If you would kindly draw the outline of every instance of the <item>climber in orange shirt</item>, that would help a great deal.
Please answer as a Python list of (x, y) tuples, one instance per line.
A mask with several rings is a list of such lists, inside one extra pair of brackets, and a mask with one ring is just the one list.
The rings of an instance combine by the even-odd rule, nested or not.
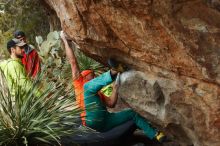
[(81, 114), (82, 124), (85, 125), (85, 117), (86, 113), (85, 113), (84, 96), (83, 98), (84, 94), (83, 85), (87, 82), (95, 77), (93, 70), (85, 70), (80, 73), (80, 69), (75, 55), (74, 54), (73, 50), (70, 47), (67, 40), (66, 39), (64, 32), (62, 31), (60, 35), (65, 47), (66, 53), (66, 55), (70, 63), (72, 72), (73, 84), (75, 92), (76, 98), (76, 102), (77, 100), (78, 104), (82, 110), (83, 112)]
[[(73, 83), (74, 88), (76, 97), (76, 103), (77, 101), (79, 106), (82, 110), (80, 117), (81, 115), (82, 125), (86, 126), (85, 116), (86, 116), (85, 104), (84, 93), (84, 84), (91, 80), (95, 77), (94, 71), (92, 70), (85, 70), (81, 72), (75, 55), (74, 54), (73, 50), (70, 47), (67, 40), (66, 41), (65, 35), (63, 31), (62, 30), (60, 36), (63, 41), (66, 52), (66, 55), (69, 61), (71, 66)], [(111, 103), (111, 102), (104, 93), (100, 92), (98, 92), (99, 97), (102, 102), (107, 104)], [(116, 95), (116, 93), (112, 91), (114, 94), (111, 95), (112, 99), (114, 99)], [(113, 87), (115, 87), (114, 85)], [(114, 88), (113, 90), (115, 90)]]

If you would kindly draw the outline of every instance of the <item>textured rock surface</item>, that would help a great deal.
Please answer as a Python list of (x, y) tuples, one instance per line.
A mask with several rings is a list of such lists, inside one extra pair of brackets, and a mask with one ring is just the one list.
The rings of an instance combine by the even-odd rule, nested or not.
[[(149, 119), (172, 133), (186, 145), (194, 144), (196, 146), (220, 146), (220, 58), (220, 4), (219, 0), (137, 0), (45, 0), (56, 12), (60, 19), (62, 28), (72, 40), (76, 42), (85, 53), (99, 61), (105, 62), (108, 57), (113, 56), (124, 62), (134, 69), (142, 71), (144, 73), (137, 73), (142, 82), (132, 81), (135, 90), (128, 90), (130, 94), (122, 95), (129, 104), (136, 110)], [(134, 97), (138, 102), (131, 102)], [(159, 95), (154, 93), (160, 93)]]
[(205, 83), (191, 78), (180, 77), (175, 74), (169, 74), (169, 78), (162, 76), (158, 76), (157, 72), (166, 73), (162, 70), (157, 68), (148, 68), (149, 70), (146, 69), (145, 73), (137, 72), (127, 72), (121, 75), (122, 82), (122, 86), (120, 88), (120, 96), (133, 108), (137, 110), (142, 116), (146, 117), (155, 124), (162, 128), (165, 128), (165, 131), (169, 133), (175, 137), (182, 145), (190, 145), (194, 144), (196, 146), (206, 146), (210, 145), (217, 146), (219, 145), (219, 106), (220, 104), (218, 95), (219, 91), (217, 86)]

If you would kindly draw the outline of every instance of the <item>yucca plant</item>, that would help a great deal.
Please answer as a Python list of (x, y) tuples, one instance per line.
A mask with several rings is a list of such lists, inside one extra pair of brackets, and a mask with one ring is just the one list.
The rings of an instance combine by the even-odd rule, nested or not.
[(106, 70), (107, 70), (103, 65), (93, 59), (89, 57), (88, 57), (81, 52), (79, 51), (77, 51), (75, 52), (77, 59), (81, 72), (83, 70), (91, 69), (94, 70), (96, 74), (100, 74)]
[(40, 81), (45, 80), (46, 82), (46, 78), (43, 73), (38, 76), (31, 87), (26, 88), (26, 86), (17, 86), (13, 83), (13, 87), (17, 89), (14, 96), (11, 95), (9, 91), (2, 72), (0, 72), (0, 145), (3, 146), (22, 146), (46, 144), (51, 145), (61, 145), (61, 137), (63, 137), (81, 132), (77, 127), (77, 124), (80, 119), (78, 114), (82, 111), (78, 107), (77, 103), (73, 101), (74, 94), (70, 94), (65, 90), (65, 86), (57, 85), (54, 83), (48, 83), (48, 86), (43, 90)]

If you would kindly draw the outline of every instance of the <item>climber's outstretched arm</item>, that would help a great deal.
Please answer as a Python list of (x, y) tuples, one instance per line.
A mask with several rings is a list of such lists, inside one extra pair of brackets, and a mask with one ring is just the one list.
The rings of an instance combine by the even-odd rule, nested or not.
[(70, 64), (71, 64), (72, 74), (73, 79), (77, 79), (79, 77), (80, 73), (80, 71), (78, 63), (75, 55), (72, 49), (71, 47), (70, 49), (70, 47), (67, 40), (66, 39), (65, 35), (63, 31), (61, 31), (61, 35), (60, 33), (61, 38), (63, 41), (66, 53), (67, 59), (68, 59)]

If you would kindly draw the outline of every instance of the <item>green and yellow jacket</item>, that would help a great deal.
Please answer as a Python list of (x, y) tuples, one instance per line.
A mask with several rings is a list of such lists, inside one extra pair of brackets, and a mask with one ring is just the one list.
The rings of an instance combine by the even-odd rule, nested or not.
[(32, 86), (32, 82), (28, 77), (25, 70), (23, 65), (21, 61), (21, 59), (11, 59), (10, 57), (10, 59), (0, 62), (0, 69), (3, 73), (7, 82), (10, 93), (13, 96), (15, 96), (16, 90), (19, 89), (25, 90), (28, 91)]

